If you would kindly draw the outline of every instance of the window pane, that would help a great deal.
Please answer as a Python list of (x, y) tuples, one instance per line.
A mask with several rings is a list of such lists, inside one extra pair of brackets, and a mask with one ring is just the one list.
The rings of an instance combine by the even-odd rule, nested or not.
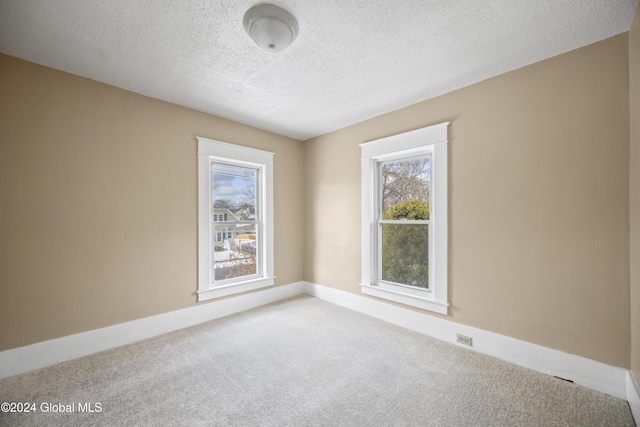
[(228, 209), (232, 215), (222, 210), (214, 212), (214, 219), (216, 214), (219, 221), (256, 220), (257, 196), (257, 183), (258, 171), (255, 169), (236, 167), (212, 163), (212, 172), (212, 193), (213, 207), (220, 209)]
[(258, 244), (256, 224), (243, 224), (231, 227), (216, 225), (216, 230), (227, 230), (223, 232), (216, 231), (217, 234), (222, 234), (225, 238), (222, 242), (216, 241), (214, 255), (215, 280), (217, 281), (258, 274), (256, 255)]
[[(257, 247), (257, 200), (258, 170), (254, 169), (228, 165), (212, 162), (212, 198), (213, 202), (212, 213), (212, 222), (214, 253), (214, 281), (219, 281), (253, 275), (260, 273), (257, 258), (261, 255), (256, 253)], [(249, 221), (253, 223), (238, 223)]]
[[(382, 218), (385, 219), (428, 219), (429, 203), (429, 193), (431, 173), (431, 160), (430, 156), (423, 156), (410, 159), (380, 163), (379, 169), (381, 210), (381, 215), (393, 216), (393, 218)], [(427, 210), (426, 214), (427, 218), (410, 218), (410, 212), (405, 212), (404, 216), (400, 211), (390, 215), (389, 209), (403, 202), (413, 201), (412, 200), (418, 201), (425, 205)]]
[(383, 281), (391, 282), (424, 288), (428, 288), (428, 224), (381, 224), (382, 239), (381, 258), (381, 277)]

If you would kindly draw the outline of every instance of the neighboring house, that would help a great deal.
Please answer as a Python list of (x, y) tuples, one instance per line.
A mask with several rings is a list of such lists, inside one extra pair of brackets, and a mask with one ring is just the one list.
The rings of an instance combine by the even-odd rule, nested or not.
[(249, 208), (241, 208), (234, 213), (235, 216), (241, 220), (255, 220), (255, 213)]
[(239, 221), (251, 221), (255, 219), (255, 214), (248, 208), (238, 209), (235, 213), (226, 208), (213, 208), (213, 220), (215, 224), (215, 246), (227, 249), (246, 251), (250, 253), (255, 253), (255, 224), (234, 224)]
[(216, 246), (224, 247), (224, 241), (232, 242), (236, 234), (236, 225), (228, 223), (238, 221), (239, 219), (231, 210), (224, 208), (213, 208), (213, 221), (222, 223), (215, 225), (215, 240)]

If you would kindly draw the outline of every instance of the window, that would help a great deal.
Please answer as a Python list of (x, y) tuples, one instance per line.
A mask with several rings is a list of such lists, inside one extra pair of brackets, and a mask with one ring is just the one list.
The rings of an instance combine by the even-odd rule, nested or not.
[(198, 300), (201, 301), (274, 285), (273, 264), (273, 153), (198, 137), (198, 214), (199, 218), (198, 267)]
[(447, 291), (447, 138), (448, 122), (362, 144), (362, 211), (363, 215), (362, 232), (362, 293), (445, 314), (448, 310)]
[[(217, 232), (216, 235), (216, 242), (224, 242), (224, 240), (233, 238), (233, 236), (231, 232)], [(218, 245), (215, 247), (221, 246), (223, 245)]]

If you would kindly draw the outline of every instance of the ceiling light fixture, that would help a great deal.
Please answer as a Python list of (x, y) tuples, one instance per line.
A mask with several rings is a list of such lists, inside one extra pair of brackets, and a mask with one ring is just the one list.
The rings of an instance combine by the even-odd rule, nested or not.
[(260, 4), (250, 8), (245, 14), (243, 21), (245, 30), (258, 46), (264, 50), (271, 52), (277, 52), (282, 50), (289, 46), (295, 39), (298, 33), (298, 24), (296, 19), (289, 12), (277, 6), (270, 4)]

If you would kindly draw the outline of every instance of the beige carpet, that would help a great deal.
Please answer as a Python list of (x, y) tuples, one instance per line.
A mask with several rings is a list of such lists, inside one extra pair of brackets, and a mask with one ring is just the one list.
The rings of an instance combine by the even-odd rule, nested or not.
[[(6, 379), (0, 381), (0, 401), (35, 403), (36, 413), (0, 414), (0, 426), (568, 426), (634, 426), (633, 419), (627, 402), (579, 386), (436, 340), (307, 296), (295, 298), (176, 332)], [(60, 404), (72, 413), (43, 412)]]

